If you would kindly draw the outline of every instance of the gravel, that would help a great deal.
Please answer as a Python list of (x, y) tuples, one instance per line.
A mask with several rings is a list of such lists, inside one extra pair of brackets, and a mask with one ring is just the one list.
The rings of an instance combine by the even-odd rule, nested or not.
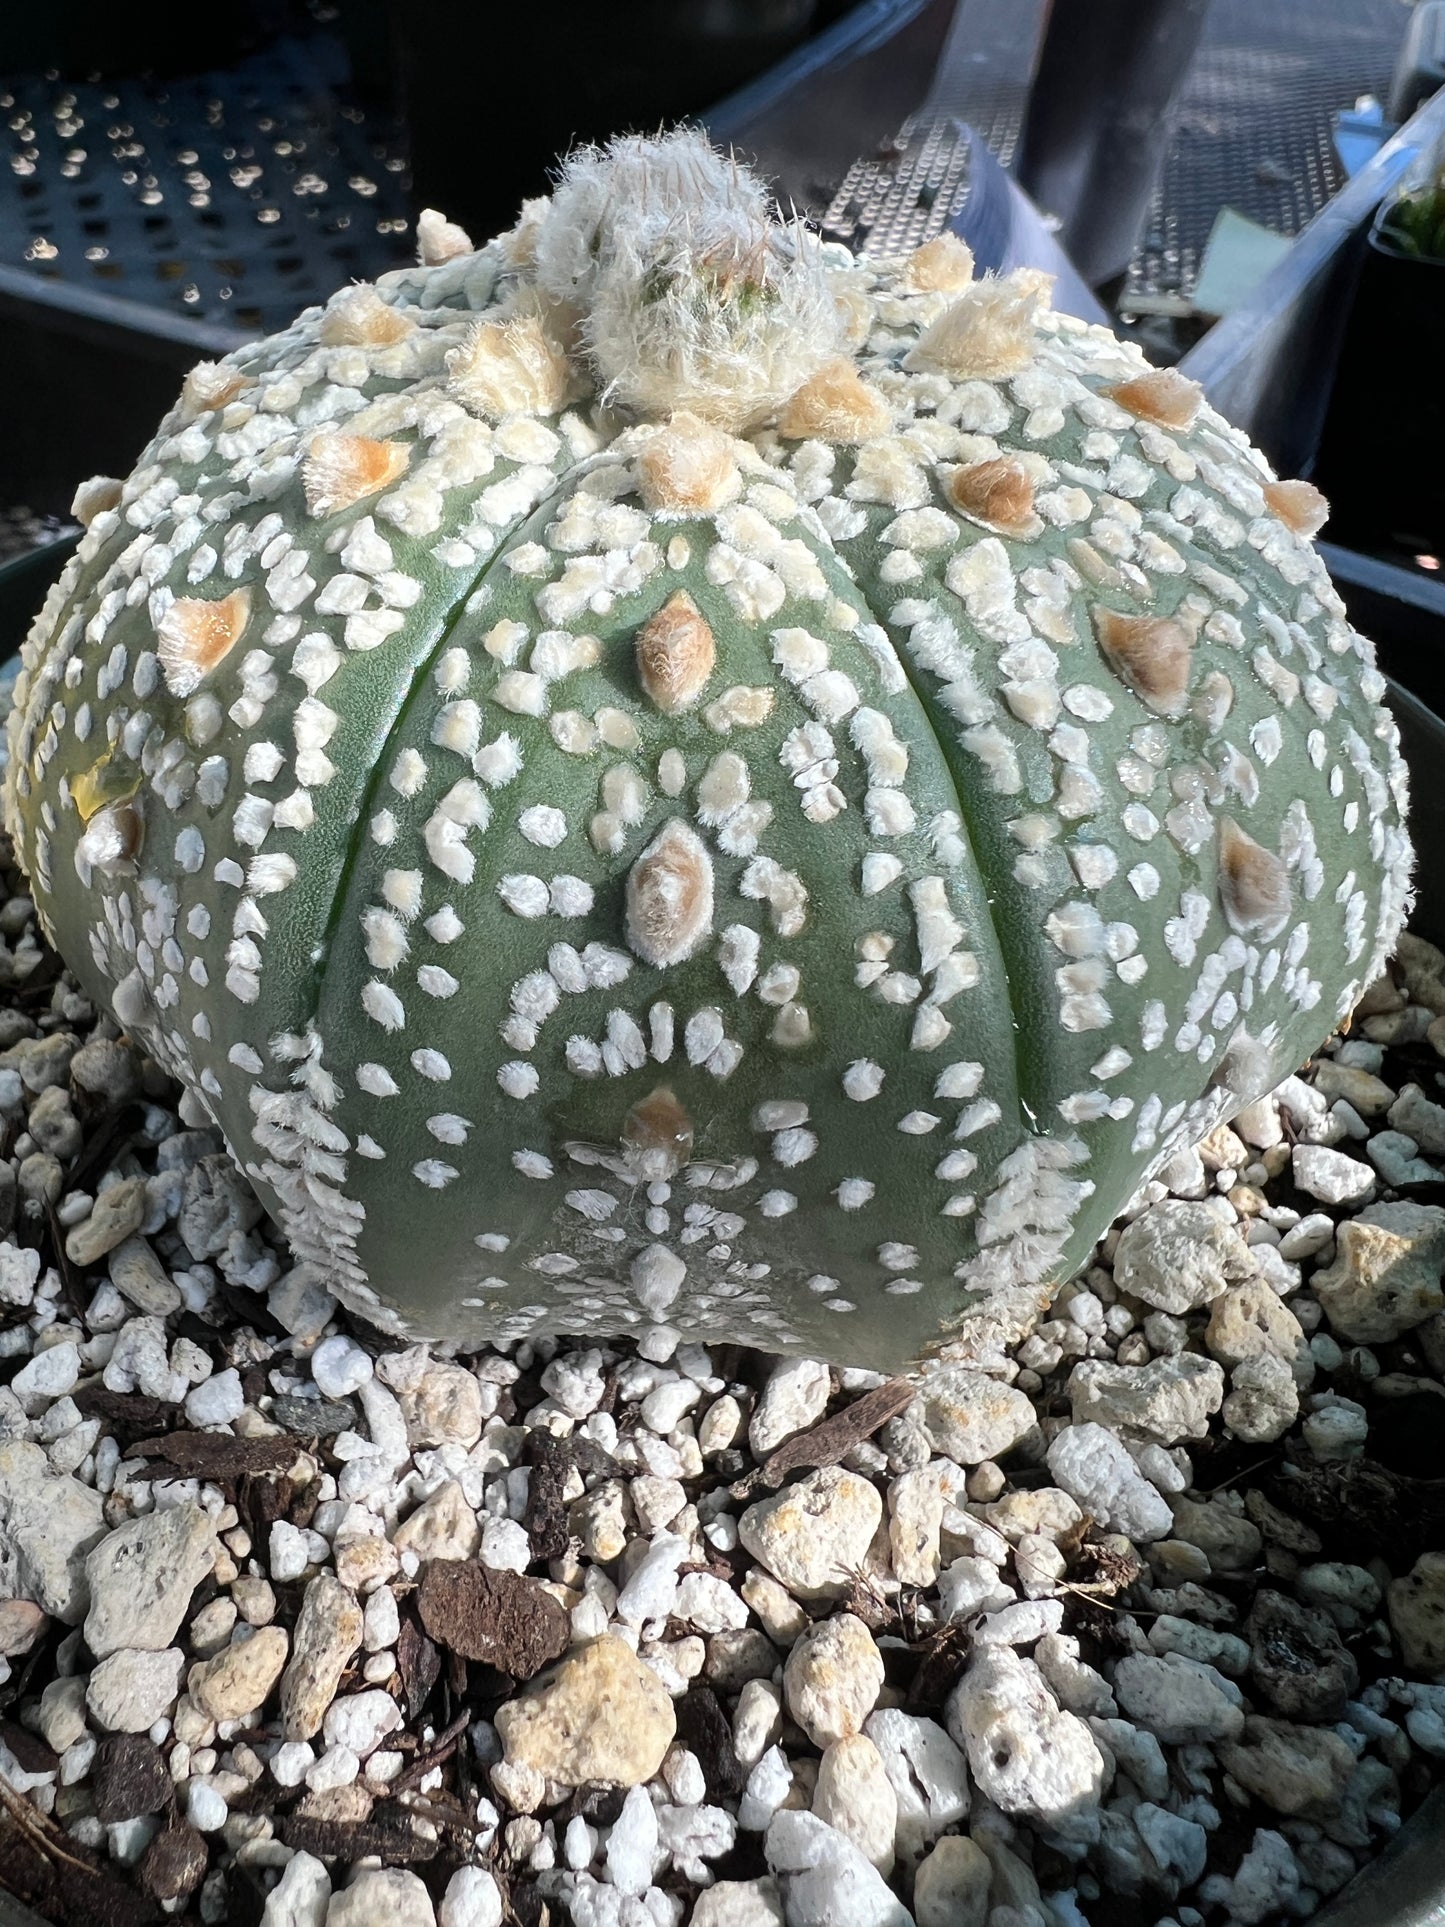
[(1445, 1513), (1433, 1482), (1445, 1373), (1445, 959), (1416, 939), (1317, 1060), (1197, 1147), (1175, 1146), (1079, 1276), (1008, 1350), (943, 1362), (902, 1386), (856, 1370), (694, 1345), (602, 1346), (563, 1339), (443, 1357), (352, 1324), (293, 1264), (209, 1133), (186, 1125), (174, 1090), (54, 966), (20, 897), (0, 911), (0, 1697), (0, 1775), (30, 1807), (38, 1848), (0, 1829), (0, 1881), (24, 1883), (59, 1918), (155, 1903), (189, 1923), (265, 1914), (266, 1927), (497, 1927), (549, 1917), (561, 1927), (1075, 1927), (1133, 1910), (1186, 1927), (1258, 1927), (1311, 1914), (1375, 1853), (1445, 1768)]

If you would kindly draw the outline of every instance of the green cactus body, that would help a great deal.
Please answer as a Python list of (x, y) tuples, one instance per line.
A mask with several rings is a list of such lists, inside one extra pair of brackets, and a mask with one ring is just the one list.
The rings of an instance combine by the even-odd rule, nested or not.
[(1379, 969), (1399, 930), (1409, 883), (1403, 772), (1380, 678), (1311, 548), (1312, 490), (1274, 482), (1260, 457), (1189, 390), (1107, 334), (1046, 312), (1032, 277), (971, 283), (957, 243), (900, 262), (849, 262), (761, 222), (755, 190), (686, 135), (584, 158), (510, 236), (472, 253), (450, 228), (423, 230), (441, 260), (344, 293), (282, 334), (195, 375), (127, 484), (81, 491), (89, 531), (31, 634), (11, 725), (7, 817), (48, 927), (82, 981), (190, 1089), (309, 1266), (342, 1298), (396, 1329), (442, 1339), (672, 1329), (890, 1366), (963, 1330), (972, 1306), (1038, 1302), (1077, 1266), (1149, 1169), (1299, 1064)]

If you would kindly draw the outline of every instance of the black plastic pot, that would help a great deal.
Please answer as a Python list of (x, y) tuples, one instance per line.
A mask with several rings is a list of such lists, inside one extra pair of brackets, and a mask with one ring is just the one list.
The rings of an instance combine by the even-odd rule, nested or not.
[[(0, 663), (10, 656), (29, 628), (30, 623), (42, 604), (49, 586), (57, 577), (79, 540), (79, 531), (62, 535), (0, 563)], [(8, 700), (8, 676), (5, 668), (0, 666), (0, 714)]]
[[(1210, 401), (1261, 445), (1283, 475), (1309, 473), (1316, 463), (1360, 257), (1378, 206), (1445, 133), (1444, 89), (1415, 115), (1299, 236), (1288, 253), (1245, 303), (1213, 328), (1180, 366), (1203, 384)], [(1445, 719), (1445, 587), (1352, 549), (1325, 543), (1321, 548), (1355, 624), (1375, 640), (1382, 666), (1393, 678), (1387, 699), (1396, 717), (1412, 781), (1411, 827), (1418, 856), (1413, 929), (1445, 946)], [(1438, 1927), (1445, 1921), (1445, 1787), (1424, 1800), (1387, 1849), (1315, 1917), (1322, 1927)], [(1413, 370), (1388, 358), (1374, 372), (1375, 403), (1396, 429), (1413, 402)], [(1436, 382), (1435, 357), (1426, 356), (1423, 382)], [(1436, 341), (1445, 316), (1436, 308)]]
[(1428, 1796), (1386, 1850), (1355, 1877), (1336, 1899), (1315, 1916), (1317, 1927), (1438, 1927), (1445, 1916), (1445, 1850), (1442, 1846), (1442, 1830), (1445, 1826), (1445, 1787)]
[[(1445, 788), (1439, 776), (1445, 765), (1445, 720), (1410, 692), (1392, 681), (1386, 700), (1401, 730), (1402, 748), (1411, 776), (1410, 826), (1417, 853), (1417, 900), (1409, 921), (1414, 932), (1445, 949)], [(1437, 1834), (1434, 1841), (1439, 1885), (1439, 1919), (1445, 1922), (1445, 1837)], [(1379, 1924), (1384, 1927), (1391, 1917), (1386, 1916)]]
[(0, 266), (0, 498), (49, 514), (67, 515), (77, 482), (94, 473), (127, 474), (177, 394), (184, 374), (201, 359), (219, 357), (245, 342), (244, 334), (91, 290), (42, 281), (23, 271)]
[(1354, 626), (1375, 642), (1379, 667), (1438, 716), (1445, 717), (1445, 583), (1330, 542), (1320, 542), (1321, 552)]
[(1365, 244), (1313, 475), (1332, 503), (1334, 533), (1355, 548), (1441, 555), (1445, 550), (1445, 387), (1439, 379), (1439, 352), (1445, 336), (1445, 262), (1408, 256), (1396, 246), (1387, 224), (1388, 204), (1376, 214)]

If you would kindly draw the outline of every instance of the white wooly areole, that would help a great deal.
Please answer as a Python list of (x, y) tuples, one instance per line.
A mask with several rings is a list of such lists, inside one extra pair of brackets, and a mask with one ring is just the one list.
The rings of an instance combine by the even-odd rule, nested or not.
[(944, 236), (904, 260), (857, 260), (771, 218), (765, 189), (691, 133), (576, 155), (512, 231), (480, 249), (435, 215), (421, 221), (421, 265), (342, 292), (277, 336), (194, 373), (130, 479), (83, 487), (84, 543), (32, 630), (11, 724), (7, 817), (47, 927), (82, 980), (212, 1117), (305, 1263), (344, 1299), (394, 1328), (441, 1339), (673, 1329), (891, 1367), (959, 1335), (973, 1306), (1022, 1316), (1076, 1267), (1151, 1166), (1293, 1070), (1345, 1012), (1394, 946), (1409, 892), (1404, 773), (1380, 678), (1309, 544), (1325, 506), (1308, 483), (1282, 482), (1182, 377), (1048, 307), (1044, 278), (975, 279), (963, 244)]

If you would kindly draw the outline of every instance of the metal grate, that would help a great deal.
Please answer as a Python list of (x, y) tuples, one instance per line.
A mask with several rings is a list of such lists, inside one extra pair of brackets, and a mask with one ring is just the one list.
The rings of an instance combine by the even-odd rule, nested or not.
[(966, 202), (969, 184), (969, 145), (955, 123), (965, 122), (1006, 168), (1011, 163), (1021, 131), (1037, 39), (1043, 21), (1043, 0), (962, 0), (940, 58), (929, 97), (886, 148), (856, 163), (845, 176), (824, 217), (824, 231), (856, 248), (867, 246), (877, 255), (903, 252), (938, 234)]
[(1284, 235), (1297, 234), (1342, 186), (1344, 177), (1332, 144), (1332, 117), (1366, 93), (1385, 98), (1410, 13), (1396, 0), (1213, 0), (1203, 39), (1175, 111), (1175, 128), (1144, 232), (1118, 305), (1123, 312), (1187, 312), (1210, 230), (1220, 210), (1227, 206)]
[(1022, 130), (1037, 50), (1047, 15), (1047, 0), (961, 0), (927, 100), (916, 118), (925, 125), (951, 116), (968, 123), (1005, 168), (1011, 167)]
[(821, 222), (825, 236), (882, 256), (904, 253), (939, 233), (967, 200), (970, 166), (969, 146), (953, 123), (920, 124), (915, 120), (906, 124), (897, 141), (882, 153), (858, 162), (849, 170)]
[[(1344, 183), (1332, 141), (1333, 116), (1366, 93), (1384, 97), (1410, 14), (1396, 0), (1214, 0), (1200, 48), (1175, 109), (1173, 130), (1158, 188), (1118, 306), (1125, 313), (1188, 313), (1204, 247), (1219, 211), (1227, 205), (1284, 235), (1299, 233)], [(1040, 0), (963, 0), (928, 99), (889, 148), (851, 168), (826, 213), (825, 228), (838, 238), (882, 252), (907, 248), (939, 231), (967, 196), (967, 153), (950, 123), (953, 116), (970, 124), (1005, 167), (1011, 164), (1021, 131), (1036, 40), (1044, 19)]]
[(367, 113), (349, 87), (346, 48), (325, 31), (285, 38), (228, 70), (161, 82), (140, 79), (71, 83), (47, 76), (0, 81), (11, 180), (0, 196), (0, 263), (252, 331), (275, 329), (349, 279), (370, 278), (405, 259), (410, 251), (405, 150), (394, 118)]

